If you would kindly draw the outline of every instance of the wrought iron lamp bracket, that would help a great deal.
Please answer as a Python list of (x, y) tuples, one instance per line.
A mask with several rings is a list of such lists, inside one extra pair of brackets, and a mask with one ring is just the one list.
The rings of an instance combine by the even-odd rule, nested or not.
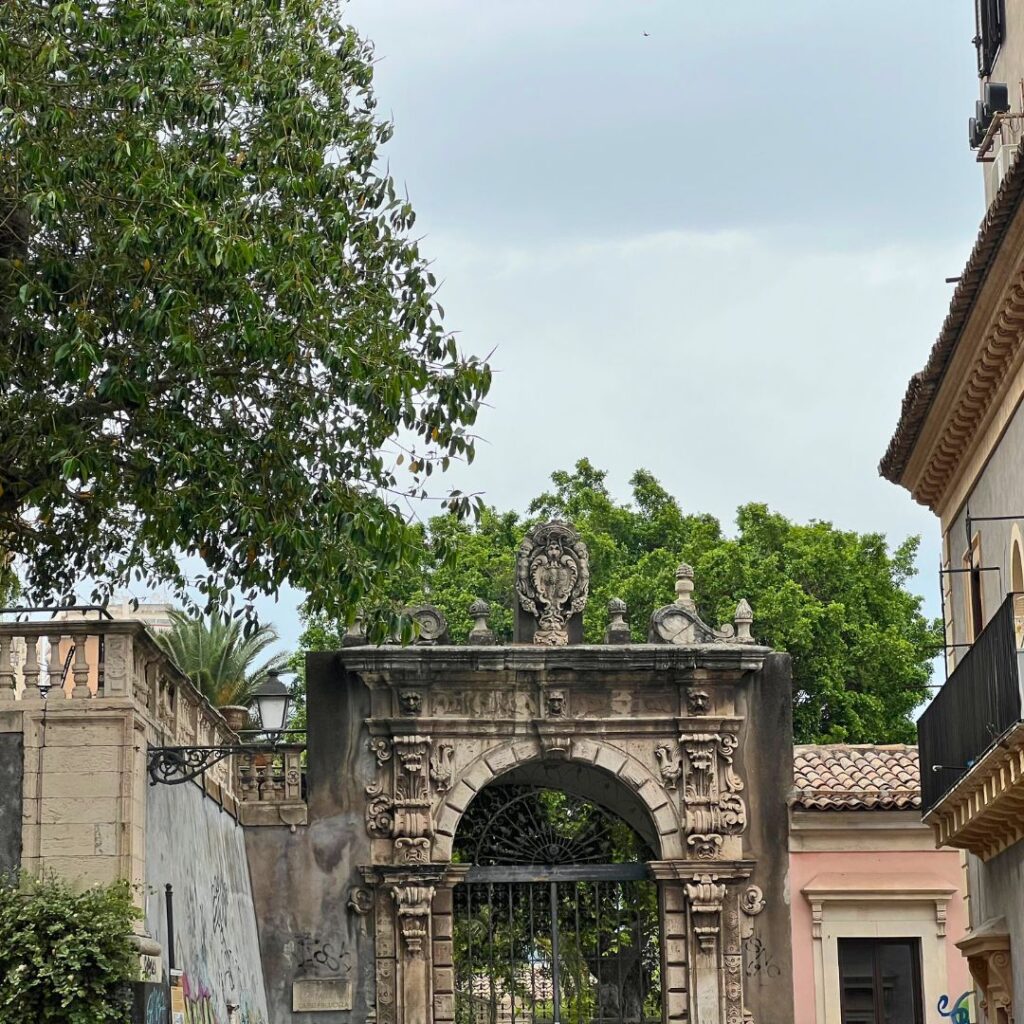
[(147, 766), (151, 787), (161, 783), (169, 785), (183, 784), (199, 777), (216, 764), (233, 754), (253, 750), (251, 746), (226, 746), (158, 747), (149, 749)]

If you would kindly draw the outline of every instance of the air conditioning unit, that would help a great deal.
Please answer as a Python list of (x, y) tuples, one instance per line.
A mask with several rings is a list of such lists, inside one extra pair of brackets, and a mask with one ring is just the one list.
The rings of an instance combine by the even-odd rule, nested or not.
[(1018, 148), (1017, 144), (1002, 144), (995, 152), (993, 164), (993, 179), (994, 191), (999, 188), (1007, 172), (1017, 156)]

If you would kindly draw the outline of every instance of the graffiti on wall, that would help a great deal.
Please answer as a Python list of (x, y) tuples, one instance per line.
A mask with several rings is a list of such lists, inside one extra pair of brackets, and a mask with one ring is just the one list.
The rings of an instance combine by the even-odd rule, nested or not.
[(949, 996), (944, 994), (938, 999), (937, 1009), (940, 1016), (949, 1019), (950, 1024), (970, 1024), (970, 1012), (968, 1002), (971, 994), (969, 991), (963, 993), (950, 1008), (949, 1001)]
[(266, 1024), (265, 1019), (259, 1011), (245, 1005), (234, 1008), (234, 1012), (229, 1015), (227, 1003), (222, 1008), (216, 1005), (214, 992), (209, 985), (196, 974), (182, 973), (181, 985), (184, 1007), (183, 1024)]

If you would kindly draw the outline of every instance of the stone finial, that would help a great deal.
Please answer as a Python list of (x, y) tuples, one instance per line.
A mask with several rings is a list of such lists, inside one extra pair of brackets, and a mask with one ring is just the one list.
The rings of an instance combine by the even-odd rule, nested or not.
[(489, 626), (488, 620), (490, 613), (490, 606), (484, 599), (477, 598), (469, 605), (468, 614), (475, 621), (468, 635), (468, 642), (472, 645), (492, 645), (496, 643), (495, 635)]
[(346, 628), (346, 631), (342, 638), (342, 647), (362, 646), (367, 644), (367, 639), (364, 628), (364, 617), (362, 611), (357, 611), (353, 620)]
[(428, 605), (421, 605), (405, 609), (404, 614), (413, 620), (417, 628), (417, 635), (414, 642), (420, 645), (446, 644), (448, 640), (448, 626), (446, 618), (438, 608)]
[(522, 542), (517, 553), (515, 586), (518, 600), (516, 623), (516, 641), (556, 647), (582, 641), (582, 615), (589, 592), (589, 555), (586, 547), (575, 530), (568, 524), (556, 521), (537, 525)]
[(736, 632), (736, 642), (753, 643), (754, 639), (751, 633), (751, 628), (753, 620), (753, 615), (751, 607), (745, 599), (741, 599), (737, 606), (734, 617)]
[(693, 598), (694, 584), (694, 572), (692, 566), (682, 562), (675, 572), (676, 582), (675, 587), (676, 599), (675, 603), (679, 606), (693, 611), (695, 605)]
[(628, 644), (631, 638), (630, 629), (625, 620), (627, 609), (626, 602), (619, 598), (612, 598), (608, 604), (609, 623), (606, 629), (604, 640), (605, 644)]

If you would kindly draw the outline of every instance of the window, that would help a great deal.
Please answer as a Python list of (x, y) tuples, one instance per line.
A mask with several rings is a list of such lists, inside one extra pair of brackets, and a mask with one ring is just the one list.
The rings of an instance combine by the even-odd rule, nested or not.
[(963, 575), (965, 582), (964, 590), (966, 633), (966, 642), (973, 643), (984, 629), (984, 622), (981, 561), (981, 540), (979, 534), (975, 534), (970, 549), (963, 555), (963, 566), (966, 571)]
[(917, 939), (840, 939), (838, 943), (841, 993), (842, 1024), (923, 1024), (920, 970), (920, 947)]
[(999, 48), (1005, 37), (1005, 0), (975, 0), (976, 34), (974, 41), (977, 51), (979, 77), (986, 77), (991, 73)]

